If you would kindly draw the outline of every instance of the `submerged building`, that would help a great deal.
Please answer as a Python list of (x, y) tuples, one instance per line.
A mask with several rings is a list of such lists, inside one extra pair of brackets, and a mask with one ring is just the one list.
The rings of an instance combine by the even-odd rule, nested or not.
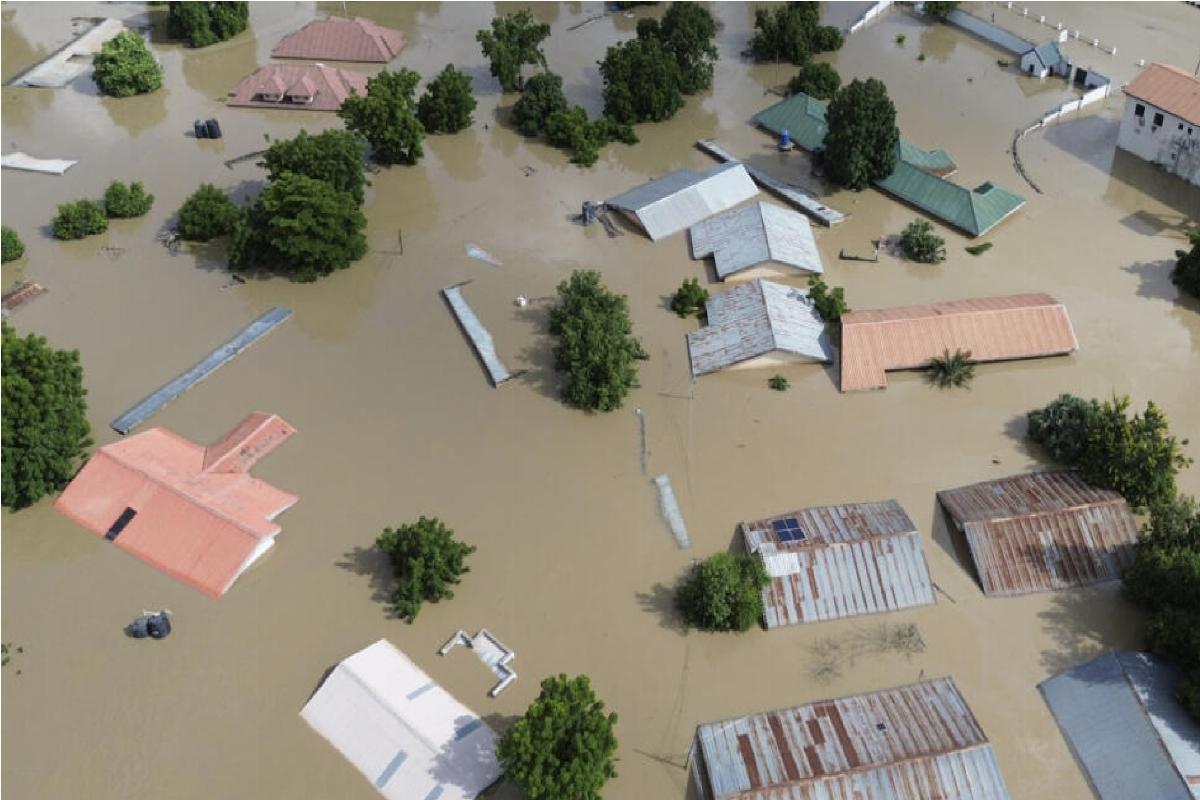
[(1061, 52), (1056, 42), (1048, 41), (1033, 47), (1020, 54), (1020, 68), (1022, 73), (1039, 78), (1044, 78), (1051, 74), (1061, 77), (1070, 77), (1072, 70), (1072, 65)]
[(788, 277), (797, 273), (809, 275), (823, 273), (823, 266), (810, 223), (803, 215), (771, 203), (757, 202), (715, 215), (691, 227), (689, 231), (693, 260), (713, 256), (716, 275), (721, 280), (750, 280), (760, 278)]
[(727, 163), (704, 172), (680, 170), (634, 188), (606, 201), (608, 207), (615, 208), (640, 227), (651, 239), (656, 241), (688, 228), (713, 215), (731, 208), (757, 195), (758, 189), (741, 163)]
[(1175, 67), (1163, 64), (1150, 64), (1124, 88), (1126, 103), (1117, 140), (1118, 147), (1159, 166), (1193, 184), (1200, 185), (1200, 79)]
[(361, 17), (350, 19), (338, 17), (330, 17), (326, 19), (312, 21), (299, 30), (284, 37), (271, 52), (272, 57), (324, 61), (369, 62), (387, 63), (398, 55), (405, 45), (405, 37), (401, 31), (378, 25), (368, 19)]
[(293, 435), (296, 429), (274, 414), (254, 413), (214, 444), (206, 448), (159, 426), (98, 449), (53, 506), (77, 523), (165, 573), (215, 598), (225, 593), (236, 579), (271, 547), (281, 527), (272, 520), (299, 499), (248, 474), (255, 463)]
[(1006, 800), (1008, 795), (993, 749), (952, 679), (946, 677), (895, 688), (700, 725), (692, 751), (691, 770), (702, 800), (808, 800), (846, 798), (869, 800)]
[(350, 93), (366, 95), (368, 76), (364, 74), (330, 67), (320, 64), (270, 64), (259, 69), (239, 82), (229, 95), (228, 106), (337, 112)]

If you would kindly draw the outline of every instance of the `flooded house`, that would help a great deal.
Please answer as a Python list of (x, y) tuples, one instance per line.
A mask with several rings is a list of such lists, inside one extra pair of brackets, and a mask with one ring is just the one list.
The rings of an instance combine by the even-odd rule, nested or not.
[(351, 93), (366, 95), (368, 75), (326, 66), (322, 64), (270, 64), (259, 69), (239, 82), (229, 94), (228, 106), (241, 107), (270, 108), (336, 112)]
[(1072, 472), (1046, 472), (1019, 475), (938, 492), (937, 497), (958, 530), (964, 534), (984, 593), (993, 597), (1061, 589), (1120, 579), (1121, 571), (1133, 561), (1138, 528), (1123, 497), (1115, 492), (1092, 487)]
[(894, 688), (700, 725), (690, 758), (693, 777), (703, 800), (860, 797), (917, 800), (939, 797), (961, 800), (1003, 800), (1009, 796), (991, 745), (951, 677), (945, 677)]
[(606, 205), (621, 212), (655, 241), (686, 229), (711, 216), (731, 208), (757, 195), (758, 189), (741, 163), (720, 164), (709, 171), (679, 170), (631, 189), (606, 201)]
[(299, 30), (284, 37), (270, 53), (274, 58), (333, 61), (387, 63), (397, 56), (405, 46), (406, 41), (403, 33), (397, 29), (382, 26), (362, 17), (352, 18), (330, 17), (312, 21)]
[(1051, 74), (1061, 77), (1069, 77), (1072, 70), (1072, 65), (1061, 52), (1056, 42), (1048, 41), (1029, 49), (1020, 55), (1020, 68), (1022, 73), (1039, 78), (1044, 78)]
[(772, 628), (896, 610), (935, 603), (933, 590), (920, 535), (910, 517), (896, 500), (806, 508), (739, 525), (747, 551), (760, 558), (771, 580), (763, 591), (766, 628)]
[(777, 205), (760, 201), (715, 215), (691, 227), (689, 231), (693, 260), (713, 256), (715, 272), (719, 280), (750, 280), (762, 278), (782, 278), (797, 275), (822, 274), (824, 270), (810, 223), (803, 215)]
[(1124, 88), (1126, 102), (1116, 146), (1155, 164), (1193, 184), (1200, 185), (1200, 78), (1170, 65), (1154, 63), (1148, 66)]

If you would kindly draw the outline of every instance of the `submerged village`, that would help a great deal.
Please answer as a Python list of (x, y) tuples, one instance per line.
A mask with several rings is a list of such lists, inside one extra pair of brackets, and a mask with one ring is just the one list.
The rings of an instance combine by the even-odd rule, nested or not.
[(1200, 799), (1200, 402), (1200, 8), (1194, 3), (881, 3), (5, 2), (1, 4), (3, 281), (2, 756), (0, 790), (22, 798), (687, 798)]

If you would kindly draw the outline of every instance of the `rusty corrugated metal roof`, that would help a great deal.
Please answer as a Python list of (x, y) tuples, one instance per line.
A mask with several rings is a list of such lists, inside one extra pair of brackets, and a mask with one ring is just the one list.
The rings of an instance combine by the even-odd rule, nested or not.
[(298, 31), (284, 37), (272, 51), (272, 57), (355, 62), (388, 62), (397, 56), (406, 43), (402, 31), (381, 26), (361, 16), (353, 19), (331, 17), (323, 20), (314, 20)]
[(946, 677), (890, 689), (703, 725), (696, 731), (705, 792), (715, 800), (819, 800), (858, 798), (901, 800), (955, 799), (962, 800), (1004, 800), (1008, 795), (991, 746), (951, 678)]
[(741, 529), (748, 551), (759, 554), (772, 581), (763, 591), (766, 627), (770, 628), (896, 610), (935, 602), (920, 535), (899, 502), (891, 501), (805, 508), (758, 521), (741, 523)]
[(1200, 125), (1200, 79), (1173, 66), (1154, 63), (1144, 68), (1135, 79), (1123, 88), (1126, 94), (1135, 97), (1196, 125)]
[(1064, 305), (1045, 294), (1023, 294), (1011, 296), (971, 299), (848, 313), (841, 317), (841, 391), (885, 388), (887, 370), (922, 368), (945, 351), (970, 350), (973, 363), (1066, 354), (1078, 349), (1078, 343)]
[(1131, 563), (1138, 533), (1136, 524), (1123, 498), (1115, 492), (1094, 488), (1071, 472), (1025, 474), (938, 492), (937, 497), (960, 530), (964, 531), (984, 592), (990, 595), (1014, 595), (1065, 588), (1118, 579), (1124, 567)]

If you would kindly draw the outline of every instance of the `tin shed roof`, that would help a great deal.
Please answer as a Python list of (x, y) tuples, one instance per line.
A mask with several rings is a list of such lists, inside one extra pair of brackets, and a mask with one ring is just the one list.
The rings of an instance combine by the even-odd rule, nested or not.
[(634, 216), (652, 240), (657, 240), (685, 229), (716, 213), (726, 210), (757, 195), (758, 189), (741, 163), (721, 164), (706, 172), (680, 170), (642, 185), (609, 199), (605, 204), (619, 209)]
[(718, 214), (691, 227), (689, 231), (693, 258), (700, 259), (713, 254), (717, 276), (723, 280), (731, 275), (769, 261), (793, 267), (811, 274), (822, 274), (823, 267), (810, 224), (802, 214), (770, 203), (758, 202)]
[(922, 368), (946, 350), (970, 350), (973, 363), (1066, 354), (1079, 348), (1065, 306), (1044, 293), (962, 300), (848, 313), (841, 317), (841, 391), (885, 388), (887, 370)]
[(706, 304), (708, 324), (687, 336), (689, 355), (694, 375), (706, 374), (777, 351), (816, 361), (827, 362), (832, 360), (832, 350), (824, 323), (809, 302), (805, 291), (763, 280), (755, 280), (710, 298)]
[(1192, 719), (1173, 696), (1179, 673), (1164, 662), (1146, 653), (1117, 652), (1105, 654), (1043, 682), (1039, 687), (1098, 800), (1121, 800), (1144, 797), (1159, 800), (1197, 800), (1200, 796), (1200, 725)]
[(905, 686), (702, 725), (696, 733), (703, 777), (713, 800), (820, 800), (855, 797), (894, 800), (925, 800), (936, 797), (964, 800), (1005, 800), (1008, 795), (990, 744), (951, 678), (941, 678)]
[(1134, 80), (1123, 88), (1126, 94), (1140, 99), (1193, 124), (1200, 125), (1200, 79), (1180, 69), (1170, 65), (1154, 63), (1144, 68)]
[(1094, 488), (1069, 471), (1019, 475), (938, 492), (938, 499), (967, 539), (984, 592), (990, 595), (1012, 595), (1065, 588), (1118, 579), (1123, 568), (1132, 562), (1138, 529), (1124, 499), (1115, 492)]
[(366, 18), (358, 17), (351, 19), (331, 17), (323, 20), (314, 20), (299, 30), (284, 37), (272, 51), (272, 56), (278, 58), (359, 62), (388, 62), (398, 55), (406, 43), (402, 31), (378, 25)]
[(770, 628), (901, 609), (935, 602), (919, 532), (897, 500), (881, 502), (811, 507), (740, 525), (747, 550), (760, 556), (772, 581), (763, 591), (766, 627)]

